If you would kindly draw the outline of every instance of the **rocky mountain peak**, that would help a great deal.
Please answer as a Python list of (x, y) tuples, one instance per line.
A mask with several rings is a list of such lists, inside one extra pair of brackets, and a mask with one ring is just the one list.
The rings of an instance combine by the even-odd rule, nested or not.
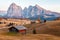
[(22, 15), (22, 8), (14, 3), (12, 3), (9, 7), (7, 13), (7, 17), (12, 18), (20, 18)]

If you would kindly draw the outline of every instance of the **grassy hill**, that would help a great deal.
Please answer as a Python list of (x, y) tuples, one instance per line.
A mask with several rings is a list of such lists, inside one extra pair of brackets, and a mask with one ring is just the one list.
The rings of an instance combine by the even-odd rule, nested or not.
[(30, 34), (31, 33), (33, 32), (33, 29), (35, 29), (38, 35), (39, 34), (50, 34), (58, 36), (60, 36), (60, 20), (58, 21), (49, 21), (45, 23), (41, 23), (37, 24), (36, 23), (34, 24), (24, 25), (28, 28), (30, 29), (28, 29)]
[[(35, 24), (37, 23), (27, 25), (23, 25), (28, 28), (27, 30), (27, 34), (25, 35), (21, 35), (19, 32), (18, 34), (12, 33), (8, 33), (3, 30), (3, 33), (0, 29), (0, 40), (60, 40), (60, 20), (55, 20), (57, 21), (48, 21), (45, 23), (41, 23)], [(33, 34), (33, 29), (35, 29), (37, 34)]]

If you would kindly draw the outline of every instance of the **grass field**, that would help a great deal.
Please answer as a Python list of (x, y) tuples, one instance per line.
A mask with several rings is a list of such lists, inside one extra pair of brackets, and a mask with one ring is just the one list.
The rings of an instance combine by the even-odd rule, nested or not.
[(16, 34), (17, 35), (14, 34), (10, 35), (12, 34), (7, 35), (9, 34), (5, 35), (7, 34), (3, 35), (0, 35), (0, 40), (60, 40), (60, 37), (55, 36), (46, 34), (28, 34), (24, 35)]
[[(41, 23), (35, 24), (37, 23), (27, 25), (23, 25), (28, 28), (27, 30), (27, 34), (26, 35), (22, 35), (19, 33), (10, 33), (6, 31), (4, 31), (5, 29), (2, 31), (0, 29), (0, 40), (60, 40), (60, 20), (56, 20), (58, 21), (48, 21), (45, 23)], [(33, 29), (35, 29), (37, 34), (33, 34)]]
[(56, 36), (60, 36), (60, 20), (58, 21), (49, 21), (45, 23), (39, 24), (41, 23), (37, 24), (34, 24), (24, 25), (31, 30), (29, 30), (30, 34), (33, 30), (34, 29), (36, 29), (37, 34), (51, 34)]

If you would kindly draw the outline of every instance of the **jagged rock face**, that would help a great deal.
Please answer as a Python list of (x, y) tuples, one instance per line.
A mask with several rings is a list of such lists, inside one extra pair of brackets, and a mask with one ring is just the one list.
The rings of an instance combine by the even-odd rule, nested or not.
[(51, 18), (54, 19), (52, 18), (59, 17), (60, 15), (60, 14), (58, 14), (55, 12), (49, 11), (44, 9), (38, 5), (32, 6), (27, 7), (29, 8), (25, 7), (22, 11), (22, 8), (14, 3), (12, 3), (9, 7), (7, 13), (8, 14), (4, 17), (11, 18), (28, 18), (31, 19), (29, 18), (34, 19), (42, 18), (40, 19), (49, 18), (47, 19)]
[(25, 7), (23, 11), (23, 14), (24, 18), (28, 18), (28, 11), (26, 7)]
[(45, 14), (43, 12), (45, 11), (40, 7), (37, 5), (33, 6), (29, 6), (28, 8), (25, 7), (23, 11), (23, 14), (26, 14), (24, 16), (28, 18), (31, 17), (35, 17), (39, 15), (40, 17), (41, 14)]
[(12, 3), (8, 9), (7, 13), (7, 17), (12, 18), (21, 18), (22, 16), (22, 9), (19, 5), (18, 7), (15, 3)]

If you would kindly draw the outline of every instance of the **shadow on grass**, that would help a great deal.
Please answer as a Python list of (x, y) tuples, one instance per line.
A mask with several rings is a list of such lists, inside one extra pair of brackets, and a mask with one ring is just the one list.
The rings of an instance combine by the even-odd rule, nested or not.
[(19, 34), (15, 32), (8, 32), (3, 35), (13, 36), (17, 36)]

